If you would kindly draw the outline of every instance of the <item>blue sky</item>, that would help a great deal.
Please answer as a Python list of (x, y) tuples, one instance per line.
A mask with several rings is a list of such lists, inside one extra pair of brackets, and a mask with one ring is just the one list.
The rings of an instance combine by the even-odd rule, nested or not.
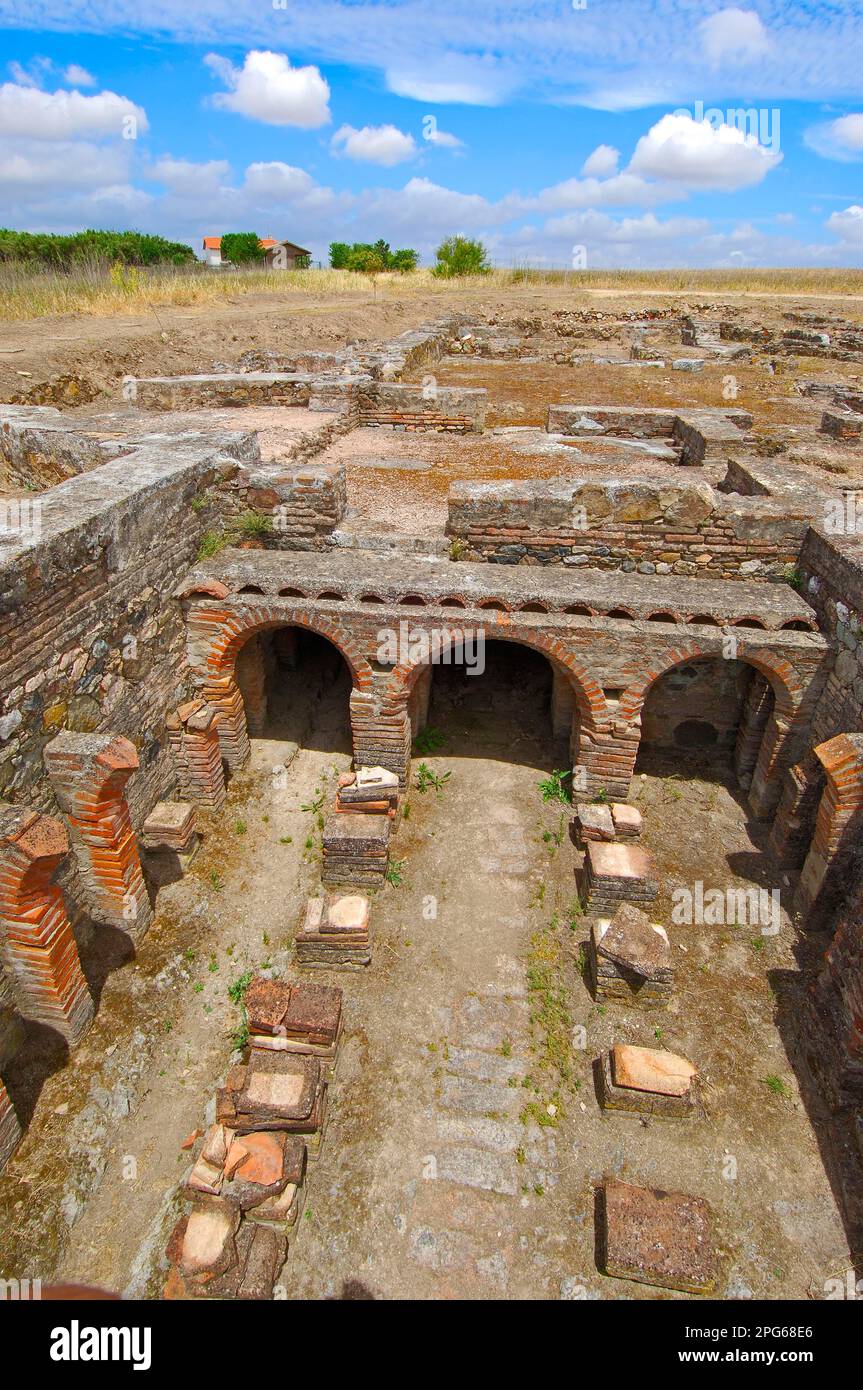
[(122, 4), (117, 0), (47, 0), (35, 32), (30, 4), (0, 0), (0, 225), (65, 232), (83, 226), (136, 227), (200, 245), (203, 234), (245, 229), (292, 239), (325, 259), (329, 240), (377, 239), (418, 247), (426, 261), (441, 238), (455, 231), (483, 238), (498, 264), (608, 267), (794, 265), (859, 265), (863, 260), (863, 0), (830, 0), (792, 5), (779, 0), (699, 0), (219, 0)]

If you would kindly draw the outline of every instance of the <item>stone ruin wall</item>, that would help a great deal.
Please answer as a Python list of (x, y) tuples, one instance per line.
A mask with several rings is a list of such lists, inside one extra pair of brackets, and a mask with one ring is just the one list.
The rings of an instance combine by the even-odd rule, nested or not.
[[(287, 525), (268, 544), (287, 549), (323, 549), (344, 515), (344, 470), (309, 463), (326, 442), (359, 423), (469, 431), (482, 429), (485, 392), (457, 392), (430, 405), (421, 389), (370, 376), (371, 385), (321, 386), (320, 408), (341, 411), (288, 467), (262, 466), (254, 437), (228, 434), (167, 439), (163, 450), (134, 444), (114, 459), (42, 418), (2, 443), (7, 479), (15, 483), (32, 474), (52, 491), (45, 495), (45, 534), (39, 543), (18, 548), (0, 541), (0, 799), (57, 814), (57, 804), (44, 768), (44, 749), (61, 728), (127, 736), (139, 750), (140, 766), (128, 782), (128, 802), (135, 827), (177, 778), (165, 744), (164, 718), (195, 686), (186, 662), (187, 625), (173, 593), (191, 568), (208, 527), (248, 509), (286, 507)], [(449, 533), (469, 546), (467, 556), (509, 565), (516, 562), (739, 580), (794, 565), (836, 658), (825, 673), (820, 647), (802, 665), (814, 699), (784, 778), (771, 846), (798, 868), (804, 859), (825, 788), (824, 771), (811, 750), (863, 724), (863, 557), (812, 527), (802, 512), (789, 517), (767, 487), (734, 477), (734, 500), (703, 483), (595, 485), (513, 484), (514, 491), (453, 488)], [(838, 928), (813, 986), (810, 1028), (820, 1040), (839, 1104), (861, 1089), (861, 872), (859, 856), (845, 862), (845, 900), (821, 925)], [(606, 689), (626, 686), (625, 661), (648, 669), (657, 651), (657, 630), (637, 623), (616, 635), (601, 618), (584, 623), (578, 634), (579, 657), (593, 661)], [(359, 747), (379, 756), (387, 745), (409, 757), (410, 727), (405, 733), (404, 710), (420, 719), (415, 688), (400, 711), (387, 710), (388, 672), (372, 673), (370, 684), (351, 705)], [(312, 405), (313, 382), (252, 382), (245, 376), (236, 403), (283, 401)], [(0, 969), (0, 1068), (19, 1042), (20, 1023), (14, 982)], [(155, 408), (227, 403), (204, 387), (153, 384), (147, 404)], [(379, 616), (354, 609), (332, 622), (335, 637), (347, 627), (352, 641), (370, 657)], [(62, 878), (76, 926), (80, 924), (82, 897), (72, 860)], [(601, 521), (587, 532), (565, 525), (575, 507), (591, 503)], [(513, 640), (536, 638), (535, 625), (499, 618)], [(413, 362), (433, 361), (440, 344), (420, 337)], [(696, 650), (683, 631), (676, 640), (683, 656)], [(572, 639), (549, 624), (551, 642)]]
[(454, 484), (450, 493), (447, 533), (461, 544), (463, 558), (498, 563), (536, 563), (544, 565), (589, 566), (626, 573), (696, 575), (734, 580), (758, 573), (777, 576), (795, 564), (809, 521), (779, 514), (774, 504), (741, 499), (737, 507), (704, 482), (550, 481), (522, 483)]

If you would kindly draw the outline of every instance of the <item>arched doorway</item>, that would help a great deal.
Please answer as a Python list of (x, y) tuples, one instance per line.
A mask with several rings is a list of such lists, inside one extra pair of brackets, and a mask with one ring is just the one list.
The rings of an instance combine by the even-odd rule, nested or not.
[(762, 742), (775, 703), (772, 688), (766, 678), (745, 661), (712, 656), (681, 662), (662, 673), (647, 690), (641, 713), (641, 737), (635, 771), (664, 775), (675, 772), (741, 784), (745, 789), (750, 785)]
[(447, 752), (460, 757), (495, 757), (545, 768), (568, 769), (571, 765), (571, 742), (577, 743), (577, 716), (575, 700), (566, 674), (556, 669), (543, 653), (516, 641), (486, 640), (481, 649), (481, 661), (473, 666), (462, 661), (429, 665), (420, 673), (412, 689), (408, 705), (414, 739), (419, 736), (419, 749), (445, 734)]
[(350, 714), (351, 672), (339, 648), (321, 634), (303, 627), (287, 625), (256, 631), (238, 649), (233, 673), (241, 694), (250, 738), (301, 745), (328, 753), (350, 754), (352, 750)]

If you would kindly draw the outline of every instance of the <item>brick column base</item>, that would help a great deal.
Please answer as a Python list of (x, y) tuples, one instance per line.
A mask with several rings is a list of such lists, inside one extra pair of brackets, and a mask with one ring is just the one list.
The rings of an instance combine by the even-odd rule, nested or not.
[(749, 789), (773, 703), (773, 692), (768, 680), (759, 672), (755, 671), (752, 676), (743, 707), (735, 746), (734, 763), (738, 784), (744, 789)]
[(787, 770), (783, 778), (778, 809), (770, 833), (768, 843), (769, 851), (783, 868), (799, 869), (805, 860), (819, 797), (820, 783), (808, 765), (797, 764)]
[(785, 743), (790, 730), (788, 723), (774, 714), (768, 718), (749, 792), (748, 803), (756, 819), (768, 820), (776, 809), (781, 793), (780, 764)]
[(19, 987), (23, 1014), (57, 1029), (72, 1045), (79, 1040), (93, 1019), (94, 1005), (81, 968), (77, 946), (60, 889), (51, 880), (69, 848), (66, 830), (60, 821), (23, 808), (0, 804), (0, 917), (5, 938), (5, 959)]
[(238, 686), (232, 677), (208, 679), (202, 691), (203, 699), (216, 708), (219, 716), (218, 732), (222, 756), (230, 771), (237, 771), (245, 765), (251, 755), (249, 736), (243, 699)]
[(834, 879), (841, 873), (842, 865), (855, 848), (858, 837), (853, 831), (863, 811), (863, 734), (841, 734), (816, 747), (814, 753), (824, 768), (827, 781), (818, 809), (812, 843), (798, 882), (794, 905), (796, 910), (809, 916), (807, 927), (820, 927), (820, 914), (812, 911), (822, 891), (829, 870)]
[(398, 774), (402, 788), (406, 787), (410, 769), (411, 751), (411, 726), (405, 699), (382, 702), (379, 708), (373, 695), (353, 689), (350, 699), (350, 710), (355, 766), (382, 766)]
[(595, 795), (602, 791), (620, 800), (628, 797), (641, 735), (640, 717), (631, 722), (615, 722), (610, 730), (586, 730), (583, 725), (578, 729), (577, 748), (573, 750), (575, 762), (573, 781), (574, 791)]
[(181, 706), (166, 718), (169, 745), (177, 771), (179, 791), (182, 798), (215, 810), (220, 809), (227, 795), (219, 734), (220, 716), (216, 708), (201, 700), (194, 700)]
[(45, 762), (59, 804), (68, 817), (79, 867), (95, 918), (138, 937), (145, 932), (153, 915), (142, 872), (138, 847), (124, 793), (125, 784), (138, 766), (138, 755), (132, 743), (119, 735), (61, 733), (45, 749)]

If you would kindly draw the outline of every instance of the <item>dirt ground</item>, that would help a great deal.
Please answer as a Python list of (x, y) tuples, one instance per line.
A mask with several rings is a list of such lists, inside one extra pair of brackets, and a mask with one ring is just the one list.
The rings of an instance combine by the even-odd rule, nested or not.
[[(290, 1298), (662, 1298), (676, 1295), (603, 1277), (594, 1261), (594, 1189), (607, 1175), (702, 1194), (714, 1208), (721, 1261), (720, 1295), (759, 1298), (806, 1297), (851, 1266), (840, 1221), (783, 1035), (782, 1020), (793, 1007), (798, 978), (787, 917), (775, 939), (746, 928), (671, 927), (676, 975), (675, 997), (667, 1010), (594, 1004), (581, 973), (586, 926), (577, 909), (568, 807), (542, 800), (538, 783), (565, 760), (531, 676), (509, 683), (487, 672), (459, 701), (432, 698), (431, 719), (445, 742), (426, 762), (442, 780), (440, 790), (413, 791), (392, 851), (402, 879), (373, 900), (374, 960), (367, 973), (331, 976), (345, 991), (346, 1033), (322, 1156), (310, 1166), (305, 1210), (281, 1278), (281, 1295)], [(5, 1267), (126, 1291), (131, 1297), (158, 1297), (165, 1274), (163, 1247), (180, 1207), (176, 1188), (190, 1164), (182, 1142), (210, 1119), (212, 1093), (228, 1066), (238, 1013), (226, 990), (248, 968), (293, 974), (289, 947), (304, 898), (318, 883), (316, 799), (347, 760), (345, 687), (309, 691), (304, 714), (261, 741), (186, 879), (159, 891), (157, 919), (132, 963), (110, 974), (93, 1031), (67, 1065), (43, 1082), (27, 1137), (0, 1182)], [(738, 799), (723, 779), (640, 774), (636, 793), (664, 889), (655, 916), (668, 922), (672, 888), (693, 881), (788, 888), (763, 857), (763, 829), (749, 824)], [(592, 1062), (613, 1041), (664, 1046), (688, 1056), (702, 1072), (704, 1114), (689, 1121), (651, 1121), (600, 1112), (594, 1091)], [(78, 1199), (65, 1152), (85, 1135), (99, 1180)], [(283, 734), (303, 734), (285, 780), (272, 775), (294, 746)]]
[[(427, 758), (441, 789), (413, 790), (394, 847), (396, 873), (374, 902), (375, 959), (366, 974), (332, 977), (344, 989), (346, 1033), (322, 1156), (310, 1169), (306, 1207), (281, 1279), (283, 1296), (324, 1298), (662, 1298), (676, 1295), (603, 1277), (596, 1267), (593, 1212), (596, 1189), (606, 1175), (704, 1195), (715, 1213), (722, 1297), (814, 1298), (852, 1265), (830, 1181), (831, 1158), (817, 1098), (800, 1088), (793, 1024), (799, 1010), (801, 950), (786, 914), (776, 938), (745, 927), (670, 927), (677, 983), (667, 1010), (595, 1004), (582, 977), (587, 926), (577, 904), (568, 807), (541, 799), (539, 782), (568, 761), (532, 688), (480, 681), (469, 699), (447, 702), (436, 675), (431, 718), (445, 742)], [(219, 818), (202, 817), (205, 842), (186, 879), (159, 889), (156, 920), (133, 957), (117, 933), (97, 934), (82, 960), (99, 1007), (94, 1025), (70, 1058), (35, 1029), (5, 1081), (29, 1130), (0, 1180), (1, 1274), (92, 1282), (139, 1298), (160, 1296), (166, 1239), (180, 1208), (178, 1185), (190, 1163), (184, 1140), (211, 1119), (213, 1092), (229, 1066), (240, 1013), (228, 990), (249, 969), (292, 974), (291, 943), (305, 896), (319, 886), (319, 807), (350, 758), (346, 687), (327, 678), (293, 693), (269, 739), (258, 741)], [(794, 393), (795, 377), (860, 378), (856, 366), (807, 359), (708, 364), (695, 376), (664, 369), (447, 358), (435, 369), (438, 381), (489, 387), (492, 431), (472, 441), (356, 430), (331, 449), (348, 462), (349, 529), (439, 531), (452, 479), (554, 476), (573, 467), (661, 477), (668, 461), (641, 448), (636, 463), (622, 442), (552, 444), (540, 434), (552, 401), (722, 406), (728, 370), (739, 378), (735, 405), (752, 409), (764, 441), (814, 429), (822, 405)], [(387, 338), (456, 307), (509, 324), (564, 308), (683, 305), (683, 296), (513, 286), (504, 299), (461, 288), (451, 296), (371, 297), (367, 292), (286, 308), (282, 299), (124, 319), (47, 321), (0, 327), (0, 396), (71, 407), (82, 424), (118, 404), (122, 376), (206, 370), (255, 348), (328, 347)], [(663, 888), (655, 918), (669, 922), (673, 889), (694, 883), (775, 888), (790, 902), (794, 886), (765, 856), (765, 827), (750, 823), (731, 779), (699, 767), (644, 766), (633, 786)], [(594, 1090), (594, 1060), (615, 1041), (664, 1046), (689, 1057), (701, 1071), (703, 1114), (686, 1122), (602, 1114)], [(259, 429), (265, 458), (288, 452), (297, 433), (321, 422), (305, 410), (186, 412), (186, 423)], [(734, 296), (772, 322), (796, 307), (810, 312), (828, 301)], [(861, 303), (835, 299), (828, 306), (859, 322)]]
[[(389, 284), (372, 294), (364, 283), (356, 292), (325, 296), (248, 295), (221, 305), (152, 308), (148, 313), (105, 317), (68, 315), (0, 324), (0, 400), (78, 406), (96, 399), (118, 399), (123, 376), (171, 374), (208, 370), (216, 363), (232, 365), (248, 349), (288, 352), (293, 347), (335, 349), (353, 343), (380, 341), (455, 311), (512, 321), (559, 310), (597, 309), (609, 314), (645, 307), (703, 308), (708, 303), (752, 308), (766, 324), (777, 321), (784, 312), (822, 308), (858, 321), (863, 317), (863, 300), (858, 296), (813, 297), (805, 294), (706, 294), (704, 302), (692, 292), (587, 290), (565, 285), (516, 285), (489, 289), (480, 281), (435, 288), (435, 293), (410, 292), (399, 296), (398, 285)], [(647, 373), (635, 370), (629, 374), (639, 382)], [(593, 374), (598, 386), (604, 376)]]

